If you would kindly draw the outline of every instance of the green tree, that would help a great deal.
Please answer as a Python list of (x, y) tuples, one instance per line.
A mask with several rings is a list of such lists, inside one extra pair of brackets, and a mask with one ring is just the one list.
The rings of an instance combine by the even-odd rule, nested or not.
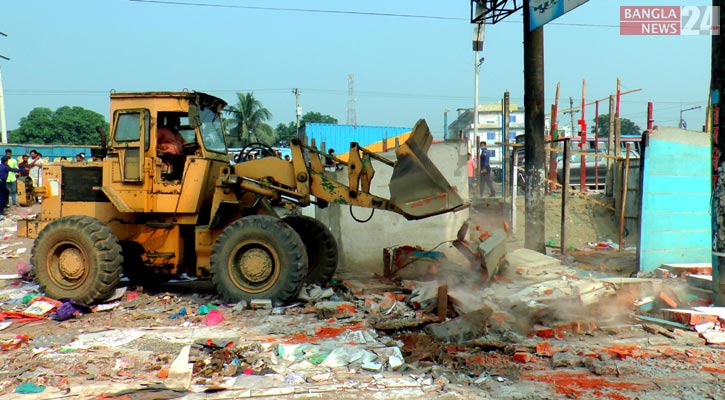
[(261, 142), (270, 145), (274, 144), (276, 138), (274, 129), (267, 122), (272, 116), (271, 112), (266, 108), (262, 104), (259, 100), (254, 97), (253, 93), (245, 93), (237, 92), (237, 104), (230, 107), (231, 116), (233, 121), (229, 130), (230, 134), (229, 147), (240, 147), (252, 142)]
[[(288, 144), (290, 139), (297, 136), (296, 122), (294, 121), (286, 125), (281, 123), (277, 125), (276, 132), (278, 139), (278, 143), (283, 144)], [(307, 112), (300, 118), (300, 126), (306, 123), (320, 123), (337, 124), (338, 120), (330, 115), (322, 114), (318, 112)]]
[[(620, 118), (621, 122), (621, 134), (630, 135), (637, 135), (641, 134), (641, 128), (629, 119), (625, 118)], [(599, 123), (598, 124), (598, 137), (608, 137), (609, 133), (609, 114), (603, 114), (598, 116)], [(591, 134), (595, 133), (595, 125), (591, 125)], [(596, 122), (596, 119), (593, 119), (593, 122)]]
[(48, 108), (40, 107), (34, 108), (26, 117), (22, 117), (18, 128), (9, 132), (9, 141), (13, 143), (95, 145), (100, 144), (100, 137), (95, 128), (100, 126), (108, 133), (109, 125), (104, 116), (94, 111), (75, 106), (63, 106), (54, 111)]

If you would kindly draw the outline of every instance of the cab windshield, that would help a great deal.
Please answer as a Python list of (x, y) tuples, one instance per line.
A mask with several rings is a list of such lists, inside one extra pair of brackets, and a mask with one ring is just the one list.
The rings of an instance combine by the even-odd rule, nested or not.
[(224, 138), (222, 127), (221, 116), (209, 108), (204, 108), (199, 114), (201, 122), (201, 136), (205, 149), (212, 152), (224, 154), (227, 154), (227, 150)]

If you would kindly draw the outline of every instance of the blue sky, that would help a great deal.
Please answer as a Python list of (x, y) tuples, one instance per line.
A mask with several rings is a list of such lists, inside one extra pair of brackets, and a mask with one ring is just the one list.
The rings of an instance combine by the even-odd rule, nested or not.
[[(412, 0), (349, 2), (322, 0), (193, 0), (205, 4), (395, 13), (460, 18), (451, 20), (351, 15), (158, 4), (118, 0), (5, 0), (0, 7), (0, 30), (9, 36), (0, 38), (0, 53), (12, 61), (1, 61), (8, 129), (16, 128), (20, 119), (35, 107), (83, 106), (108, 116), (108, 92), (115, 91), (181, 90), (185, 88), (207, 92), (233, 102), (237, 91), (252, 91), (273, 114), (271, 124), (286, 123), (295, 119), (295, 98), (291, 88), (301, 88), (302, 112), (317, 111), (347, 121), (348, 74), (355, 74), (357, 123), (364, 125), (412, 126), (418, 118), (425, 118), (437, 137), (442, 135), (445, 109), (451, 118), (457, 108), (473, 107), (473, 62), (469, 0)], [(677, 125), (680, 109), (699, 105), (703, 108), (685, 113), (689, 128), (698, 129), (703, 124), (710, 78), (710, 37), (700, 36), (619, 36), (619, 5), (638, 5), (644, 2), (592, 0), (545, 27), (545, 71), (547, 104), (553, 102), (557, 82), (561, 82), (561, 98), (567, 102), (570, 95), (580, 104), (582, 79), (587, 79), (587, 101), (605, 97), (616, 90), (616, 77), (622, 78), (623, 90), (642, 88), (641, 92), (623, 97), (621, 115), (645, 127), (647, 101), (654, 101), (656, 124)], [(487, 27), (479, 96), (481, 103), (498, 101), (508, 89), (514, 102), (523, 103), (522, 16), (520, 12), (501, 23)], [(707, 0), (650, 5), (710, 5)], [(593, 106), (586, 111), (587, 121), (593, 120)], [(612, 27), (575, 26), (567, 24), (608, 25)], [(568, 125), (568, 117), (561, 117), (560, 124)], [(599, 109), (606, 111), (606, 101)]]

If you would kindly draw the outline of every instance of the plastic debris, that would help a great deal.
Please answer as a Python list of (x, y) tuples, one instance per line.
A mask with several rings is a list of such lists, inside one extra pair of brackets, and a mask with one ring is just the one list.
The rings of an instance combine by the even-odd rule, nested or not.
[(83, 314), (84, 310), (78, 307), (71, 302), (67, 302), (60, 305), (57, 309), (50, 317), (55, 320), (64, 321), (69, 319), (75, 316)]
[(46, 387), (45, 385), (37, 385), (31, 382), (24, 382), (16, 387), (15, 390), (16, 393), (25, 394), (35, 394), (40, 393), (44, 391)]
[(30, 263), (22, 261), (19, 261), (16, 265), (16, 272), (22, 279), (29, 280), (32, 269), (32, 265)]
[(30, 303), (30, 301), (39, 296), (39, 293), (29, 293), (22, 297), (22, 303), (26, 305)]
[(187, 312), (186, 307), (181, 307), (179, 311), (176, 313), (168, 317), (171, 319), (177, 319), (181, 317), (185, 317), (187, 316)]
[(1, 347), (3, 351), (7, 351), (21, 348), (24, 345), (29, 345), (29, 335), (16, 335), (15, 338), (3, 343)]
[(220, 323), (224, 320), (224, 317), (222, 312), (218, 310), (210, 310), (208, 314), (205, 316), (204, 321), (205, 325), (210, 326), (218, 325)]

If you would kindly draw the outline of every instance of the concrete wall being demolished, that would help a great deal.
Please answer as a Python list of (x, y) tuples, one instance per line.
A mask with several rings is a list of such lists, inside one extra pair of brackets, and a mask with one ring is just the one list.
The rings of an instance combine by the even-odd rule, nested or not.
[[(324, 209), (316, 208), (316, 217), (331, 229), (338, 243), (340, 254), (338, 272), (383, 273), (383, 248), (407, 244), (431, 248), (444, 241), (455, 239), (457, 231), (470, 215), (468, 209), (454, 213), (445, 214), (417, 221), (408, 221), (401, 216), (390, 212), (376, 211), (368, 223), (358, 223), (351, 217), (349, 206), (331, 205)], [(466, 160), (466, 146), (461, 142), (445, 142), (431, 144), (428, 156), (452, 186), (456, 187), (464, 199), (468, 199), (468, 190)], [(392, 175), (393, 169), (374, 160), (373, 164), (376, 172), (370, 192), (388, 199), (390, 195), (388, 185)], [(353, 212), (356, 218), (366, 220), (372, 210), (354, 208)], [(335, 180), (348, 184), (347, 171), (336, 172)], [(395, 159), (394, 150), (380, 154), (389, 159)]]

